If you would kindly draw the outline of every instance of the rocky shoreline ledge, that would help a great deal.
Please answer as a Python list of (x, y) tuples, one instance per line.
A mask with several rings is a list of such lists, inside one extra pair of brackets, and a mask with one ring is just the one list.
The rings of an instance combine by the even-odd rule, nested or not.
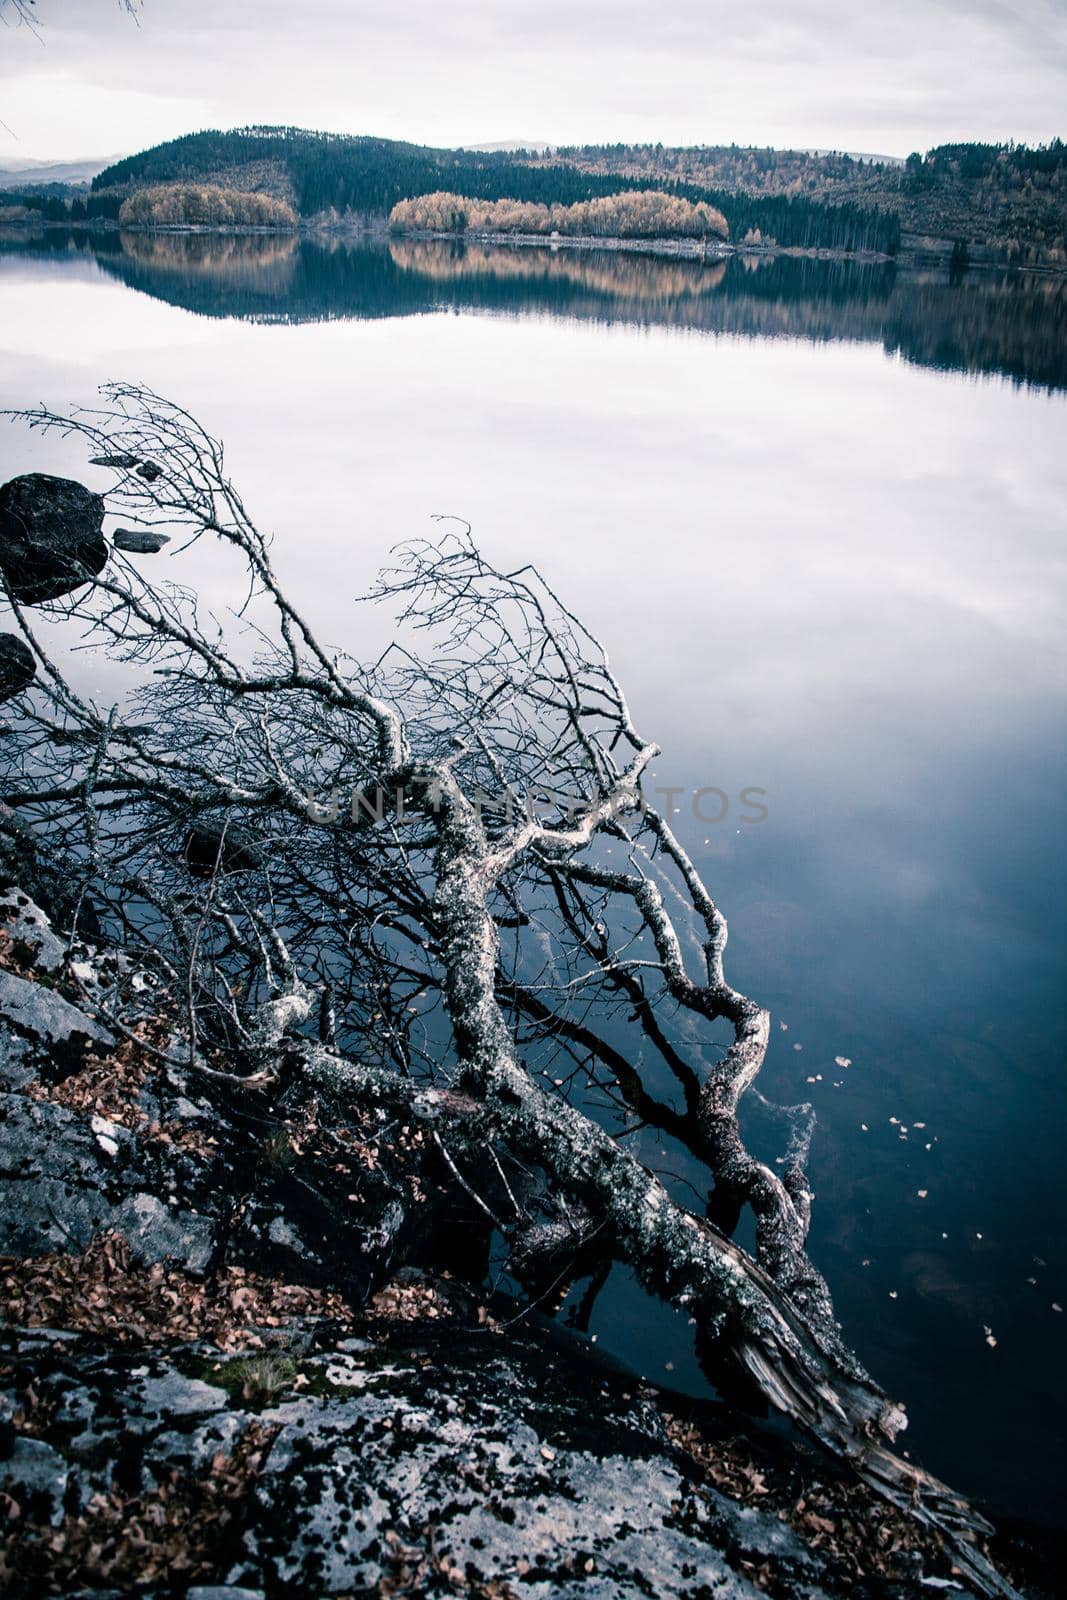
[(385, 1142), (373, 1112), (331, 1131), (304, 1089), (261, 1094), (175, 1065), (161, 993), (159, 1025), (115, 1026), (117, 995), (135, 996), (142, 1020), (158, 980), (120, 953), (63, 937), (63, 874), (36, 861), (24, 835), (12, 832), (0, 884), (0, 1502), (0, 1575), (12, 1600), (41, 1595), (184, 1595), (189, 1600), (272, 1600), (276, 1596), (408, 1595), (627, 1600), (632, 1596), (736, 1597), (903, 1596), (966, 1590), (936, 1541), (808, 1447), (712, 1401), (697, 1403), (642, 1383), (545, 1319), (486, 1297), (475, 1271), (463, 1277), (470, 1204), (419, 1132)]

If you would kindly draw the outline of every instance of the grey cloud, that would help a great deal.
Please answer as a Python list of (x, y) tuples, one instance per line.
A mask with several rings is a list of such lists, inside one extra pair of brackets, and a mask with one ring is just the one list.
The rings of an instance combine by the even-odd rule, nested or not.
[[(9, 31), (0, 70), (0, 95), (18, 108), (23, 153), (72, 154), (115, 147), (114, 129), (125, 96), (130, 108), (127, 148), (184, 130), (206, 115), (213, 123), (289, 120), (447, 143), (523, 135), (563, 140), (626, 138), (820, 144), (902, 152), (947, 138), (1055, 136), (1067, 94), (1067, 17), (1055, 0), (904, 0), (891, 7), (834, 0), (768, 0), (757, 9), (719, 0), (676, 0), (658, 8), (625, 0), (462, 0), (452, 5), (410, 0), (388, 6), (343, 0), (145, 0), (140, 27), (133, 25), (112, 0), (40, 0), (45, 44)], [(85, 103), (83, 150), (53, 148), (43, 95), (24, 107), (18, 89), (32, 77)], [(158, 113), (139, 126), (143, 108), (129, 96), (158, 95)]]

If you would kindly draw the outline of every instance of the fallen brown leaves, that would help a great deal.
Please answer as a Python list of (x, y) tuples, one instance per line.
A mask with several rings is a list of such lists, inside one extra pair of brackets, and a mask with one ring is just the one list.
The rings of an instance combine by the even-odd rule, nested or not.
[(195, 1477), (174, 1470), (152, 1490), (131, 1497), (113, 1486), (110, 1493), (95, 1495), (82, 1514), (67, 1516), (58, 1528), (24, 1523), (18, 1503), (11, 1500), (7, 1508), (11, 1526), (0, 1547), (0, 1575), (6, 1594), (27, 1596), (99, 1585), (138, 1588), (178, 1576), (186, 1583), (221, 1572), (234, 1542), (244, 1502), (277, 1432), (254, 1421), (248, 1425), (230, 1456), (217, 1452), (205, 1474)]
[[(93, 1050), (83, 1067), (55, 1082), (37, 1081), (25, 1090), (29, 1098), (61, 1104), (83, 1116), (98, 1115), (132, 1131), (145, 1133), (166, 1143), (179, 1144), (200, 1155), (209, 1156), (215, 1143), (199, 1130), (153, 1123), (137, 1103), (137, 1096), (157, 1067), (158, 1059), (153, 1052), (164, 1051), (171, 1039), (173, 1006), (165, 991), (156, 995), (157, 1015), (133, 1022), (128, 1036), (108, 1051)], [(39, 984), (58, 989), (75, 1005), (82, 1004), (82, 991), (69, 975), (40, 973), (35, 964), (35, 952), (25, 941), (13, 936), (10, 929), (0, 925), (0, 968)]]
[(429, 1284), (393, 1282), (388, 1284), (371, 1298), (363, 1314), (369, 1320), (398, 1321), (406, 1322), (449, 1318), (455, 1313)]
[(140, 1090), (149, 1083), (158, 1066), (150, 1051), (162, 1048), (170, 1038), (169, 1026), (163, 1018), (156, 1022), (140, 1022), (131, 1030), (136, 1037), (124, 1040), (106, 1054), (93, 1053), (83, 1067), (52, 1084), (40, 1080), (28, 1086), (25, 1092), (30, 1099), (60, 1104), (82, 1116), (96, 1115), (160, 1144), (179, 1147), (204, 1160), (212, 1159), (219, 1142), (204, 1129), (174, 1121), (163, 1123), (152, 1121), (137, 1101)]
[(125, 1039), (107, 1053), (93, 1052), (84, 1067), (54, 1083), (40, 1082), (31, 1086), (28, 1091), (33, 1099), (54, 1101), (85, 1115), (96, 1113), (129, 1128), (136, 1128), (148, 1119), (135, 1103), (137, 1094), (149, 1077), (151, 1063), (145, 1047), (160, 1044), (166, 1032), (141, 1021), (131, 1030), (137, 1038)]
[(8, 927), (0, 925), (0, 967), (18, 977), (31, 978), (35, 976), (34, 967), (35, 951), (24, 941), (14, 937)]
[(700, 1465), (708, 1481), (731, 1498), (747, 1504), (756, 1502), (769, 1493), (764, 1474), (737, 1443), (707, 1440), (694, 1423), (664, 1414), (665, 1430), (671, 1442)]
[(128, 1243), (116, 1234), (98, 1236), (80, 1256), (56, 1253), (29, 1260), (0, 1257), (0, 1310), (8, 1324), (42, 1326), (90, 1333), (117, 1344), (150, 1343), (205, 1339), (227, 1351), (263, 1347), (265, 1330), (279, 1328), (299, 1317), (326, 1317), (348, 1325), (352, 1319), (348, 1304), (337, 1294), (267, 1278), (238, 1267), (225, 1268), (210, 1283), (192, 1279), (180, 1271), (159, 1264), (147, 1267), (135, 1263)]
[(392, 1570), (379, 1581), (376, 1592), (383, 1600), (398, 1600), (402, 1597), (420, 1597), (425, 1594), (431, 1577), (446, 1582), (454, 1594), (466, 1596), (471, 1600), (518, 1600), (518, 1592), (504, 1580), (475, 1578), (447, 1553), (436, 1550), (437, 1529), (431, 1525), (424, 1531), (422, 1547), (405, 1542), (393, 1529), (383, 1533), (383, 1564)]
[[(11, 1425), (15, 1433), (33, 1437), (43, 1437), (54, 1420), (55, 1401), (43, 1400), (37, 1389), (35, 1382), (31, 1381), (21, 1392), (18, 1405), (11, 1415)], [(15, 1369), (6, 1365), (0, 1366), (0, 1381), (9, 1382), (15, 1377)]]
[(135, 1047), (129, 1045), (112, 1055), (91, 1059), (86, 1066), (55, 1083), (48, 1084), (38, 1081), (25, 1090), (29, 1098), (60, 1104), (84, 1116), (96, 1114), (135, 1132), (150, 1120), (136, 1103), (136, 1097), (147, 1076), (145, 1065), (135, 1059)]
[[(691, 1458), (718, 1490), (741, 1503), (755, 1505), (787, 1522), (807, 1545), (853, 1579), (877, 1575), (899, 1581), (913, 1578), (912, 1562), (903, 1558), (918, 1554), (928, 1566), (945, 1563), (941, 1539), (878, 1498), (862, 1484), (833, 1479), (822, 1481), (799, 1465), (776, 1473), (756, 1462), (743, 1439), (717, 1440), (707, 1438), (694, 1422), (663, 1413), (665, 1429), (673, 1444)], [(773, 1592), (773, 1571), (755, 1566), (746, 1574), (759, 1587)]]

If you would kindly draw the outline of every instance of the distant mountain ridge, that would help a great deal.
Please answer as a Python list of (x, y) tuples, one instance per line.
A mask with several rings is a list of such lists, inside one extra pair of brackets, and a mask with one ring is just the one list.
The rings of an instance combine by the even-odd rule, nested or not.
[(88, 184), (101, 172), (123, 159), (122, 155), (113, 154), (102, 158), (85, 158), (60, 162), (28, 158), (5, 158), (0, 166), (0, 187), (12, 190), (28, 185), (63, 184)]

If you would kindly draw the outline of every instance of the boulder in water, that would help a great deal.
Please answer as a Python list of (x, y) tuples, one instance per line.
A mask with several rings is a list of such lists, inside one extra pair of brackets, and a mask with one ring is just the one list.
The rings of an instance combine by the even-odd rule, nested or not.
[(16, 600), (33, 605), (56, 598), (81, 586), (105, 566), (109, 551), (101, 533), (104, 514), (104, 499), (76, 481), (35, 472), (14, 478), (0, 487), (0, 567)]
[(4, 633), (0, 635), (0, 703), (10, 700), (30, 684), (36, 673), (36, 662), (33, 653), (21, 638), (14, 634)]
[(225, 829), (213, 824), (201, 823), (190, 829), (185, 846), (185, 858), (190, 871), (196, 877), (211, 877), (215, 872), (228, 873), (254, 871), (263, 865), (262, 851), (244, 834), (236, 829)]
[(169, 535), (150, 530), (134, 530), (121, 528), (115, 530), (112, 536), (113, 543), (116, 548), (129, 553), (144, 554), (157, 554), (170, 539)]

